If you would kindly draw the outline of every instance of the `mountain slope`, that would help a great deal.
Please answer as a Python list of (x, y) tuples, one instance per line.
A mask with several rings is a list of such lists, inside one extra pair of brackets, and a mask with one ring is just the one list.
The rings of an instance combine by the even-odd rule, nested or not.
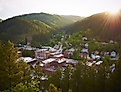
[[(42, 41), (44, 42), (49, 41), (50, 38), (52, 34), (55, 34), (60, 31), (58, 30), (63, 30), (65, 28), (73, 23), (74, 23), (74, 21), (70, 19), (62, 17), (58, 15), (54, 15), (43, 13), (34, 13), (32, 14), (28, 14), (20, 16), (17, 16), (6, 20), (2, 22), (0, 22), (0, 39), (2, 42), (6, 42), (7, 40), (11, 40), (11, 41), (16, 43), (16, 42), (20, 43), (18, 42), (23, 42), (25, 39), (26, 38), (30, 41), (35, 41), (34, 37), (35, 38), (40, 42)], [(45, 40), (40, 40), (43, 39)]]
[(52, 27), (57, 28), (63, 27), (71, 24), (74, 23), (74, 20), (70, 19), (57, 15), (53, 15), (45, 13), (34, 13), (30, 14), (26, 14), (21, 16), (17, 16), (20, 17), (28, 19), (33, 19), (38, 20), (45, 23), (46, 24)]
[(60, 15), (62, 16), (66, 18), (67, 18), (71, 19), (75, 21), (79, 21), (85, 18), (85, 17), (78, 16), (70, 15)]
[(97, 36), (102, 39), (116, 39), (121, 36), (121, 13), (113, 14), (112, 14), (108, 12), (102, 12), (104, 13), (100, 13), (92, 15), (93, 16), (88, 17), (81, 21), (75, 23), (70, 27), (67, 29), (67, 33), (72, 33), (70, 34), (81, 31), (85, 31), (89, 29), (91, 29), (93, 33), (92, 38), (95, 38)]
[(41, 25), (42, 26), (39, 26), (33, 22), (31, 22), (31, 21), (35, 21), (37, 20), (32, 20), (30, 21), (30, 20), (22, 18), (14, 17), (15, 18), (11, 18), (2, 22), (1, 24), (0, 22), (0, 40), (5, 41), (9, 40), (16, 41), (22, 40), (26, 37), (31, 38), (32, 36), (32, 35), (41, 33), (45, 33), (50, 32), (47, 30), (52, 28), (48, 26), (43, 23), (37, 23)]

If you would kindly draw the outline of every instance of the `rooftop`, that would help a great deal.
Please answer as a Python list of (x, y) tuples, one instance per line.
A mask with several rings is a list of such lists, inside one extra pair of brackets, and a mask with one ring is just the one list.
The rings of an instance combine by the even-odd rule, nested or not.
[(56, 60), (56, 59), (51, 58), (43, 61), (41, 61), (45, 64), (46, 64)]
[(99, 61), (95, 64), (97, 65), (99, 65), (104, 62), (102, 61)]
[(66, 59), (66, 63), (70, 63), (75, 64), (79, 62), (76, 60), (70, 59)]
[(61, 63), (67, 60), (65, 59), (58, 59), (57, 62), (59, 63)]
[(54, 52), (56, 53), (50, 53), (50, 55), (52, 55), (61, 54), (58, 52)]
[(92, 66), (93, 63), (89, 62), (87, 62), (86, 65), (88, 66)]
[(52, 66), (47, 68), (44, 70), (53, 71), (51, 72), (55, 71), (56, 71), (56, 70), (55, 66)]
[(54, 57), (58, 58), (64, 56), (63, 54), (58, 54), (60, 55), (54, 55)]
[(32, 59), (31, 57), (21, 57), (16, 60), (18, 61), (22, 59), (24, 60), (24, 62), (28, 63), (36, 60), (36, 58)]
[(43, 51), (47, 51), (47, 49), (37, 49), (36, 51), (38, 52)]

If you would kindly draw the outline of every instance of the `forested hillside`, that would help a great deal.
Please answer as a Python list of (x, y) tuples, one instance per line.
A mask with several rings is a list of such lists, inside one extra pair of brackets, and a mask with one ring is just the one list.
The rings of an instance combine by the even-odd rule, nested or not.
[(42, 26), (38, 26), (38, 25), (34, 23), (37, 21), (33, 20), (32, 21), (32, 22), (27, 19), (25, 19), (16, 17), (14, 18), (13, 18), (6, 20), (1, 23), (0, 24), (0, 39), (1, 41), (5, 41), (10, 40), (14, 42), (14, 41), (17, 42), (19, 41), (20, 42), (26, 38), (24, 37), (28, 37), (29, 39), (33, 39), (31, 38), (33, 34), (46, 33), (49, 31), (47, 30), (52, 28), (48, 26), (43, 23), (39, 22), (41, 23), (37, 23), (41, 25)]
[(46, 24), (52, 27), (57, 28), (64, 27), (65, 25), (69, 25), (75, 22), (73, 21), (75, 20), (70, 19), (57, 15), (53, 15), (45, 13), (31, 13), (33, 14), (28, 14), (20, 16), (17, 17), (20, 17), (28, 19), (33, 19), (38, 20), (45, 23)]
[(17, 17), (10, 18), (0, 23), (0, 39), (2, 43), (7, 42), (9, 40), (10, 40), (15, 43), (25, 43), (25, 39), (26, 37), (29, 42), (33, 41), (33, 43), (36, 39), (37, 42), (48, 42), (50, 38), (53, 35), (51, 34), (56, 34), (61, 30), (65, 30), (65, 28), (73, 23), (74, 23), (74, 21), (70, 19), (62, 17), (58, 15), (54, 15), (42, 13), (35, 14), (36, 13), (32, 14), (28, 14), (20, 16), (15, 16)]
[(87, 29), (91, 29), (91, 30), (93, 33), (92, 38), (96, 38), (98, 35), (98, 38), (105, 39), (117, 39), (117, 40), (121, 38), (121, 12), (116, 13), (118, 14), (113, 14), (109, 12), (105, 12), (101, 13), (95, 14), (91, 16), (86, 18), (81, 21), (74, 23), (72, 26), (68, 28), (67, 33), (71, 33), (71, 34), (76, 32), (83, 31), (83, 32), (87, 30)]

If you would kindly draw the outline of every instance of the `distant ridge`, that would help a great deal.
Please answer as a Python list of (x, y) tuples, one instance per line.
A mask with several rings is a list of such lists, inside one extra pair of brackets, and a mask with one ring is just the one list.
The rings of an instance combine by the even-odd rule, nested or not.
[(76, 21), (79, 21), (85, 18), (85, 17), (78, 16), (72, 15), (60, 15), (62, 16)]

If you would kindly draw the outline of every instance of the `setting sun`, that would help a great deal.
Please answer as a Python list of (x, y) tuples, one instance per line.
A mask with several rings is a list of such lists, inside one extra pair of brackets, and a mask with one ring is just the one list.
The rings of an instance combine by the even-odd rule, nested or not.
[(114, 13), (114, 14), (118, 12), (120, 10), (118, 9), (114, 8), (110, 10), (109, 11), (109, 12)]

